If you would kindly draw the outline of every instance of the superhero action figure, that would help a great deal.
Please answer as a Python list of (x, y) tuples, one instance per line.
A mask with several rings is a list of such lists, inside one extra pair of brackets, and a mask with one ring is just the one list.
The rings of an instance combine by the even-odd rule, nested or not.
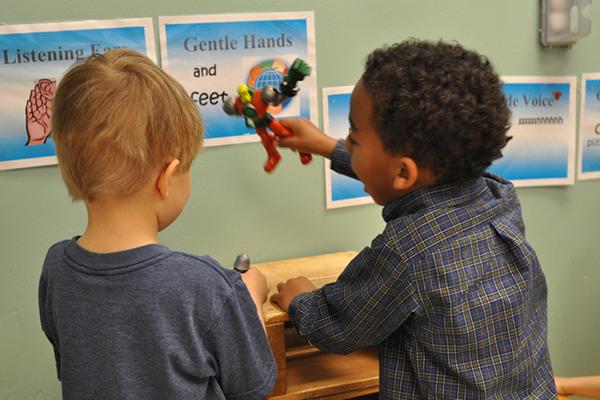
[[(286, 99), (294, 96), (298, 93), (297, 82), (302, 80), (311, 73), (311, 67), (302, 60), (297, 57), (285, 75), (278, 89), (271, 86), (266, 86), (261, 89), (254, 89), (242, 84), (237, 89), (238, 97), (228, 97), (223, 107), (224, 111), (230, 115), (240, 115), (244, 117), (246, 125), (256, 130), (267, 153), (268, 158), (264, 165), (264, 171), (271, 172), (282, 158), (274, 144), (278, 137), (288, 137), (292, 135), (291, 131), (285, 127), (266, 110), (270, 106), (278, 106)], [(301, 164), (308, 164), (312, 159), (310, 154), (300, 153)]]

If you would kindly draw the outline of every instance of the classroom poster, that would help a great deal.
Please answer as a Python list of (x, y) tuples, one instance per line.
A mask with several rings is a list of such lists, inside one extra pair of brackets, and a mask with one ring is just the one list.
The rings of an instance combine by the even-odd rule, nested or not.
[[(333, 171), (330, 167), (331, 163), (329, 159), (325, 159), (326, 204), (327, 209), (366, 204), (374, 204), (373, 200), (364, 190), (364, 186), (361, 181), (351, 178)], [(332, 137), (339, 139), (346, 138), (349, 130), (349, 118), (350, 100), (353, 86), (347, 86), (343, 87), (337, 87), (323, 88), (323, 112), (324, 130)]]
[(150, 58), (156, 61), (152, 18), (110, 20), (0, 26), (0, 85), (2, 89), (0, 100), (0, 170), (55, 164), (56, 160), (50, 125), (53, 95), (57, 84), (65, 70), (75, 63), (95, 53), (101, 53), (111, 48), (120, 47), (128, 47), (147, 54)]
[(162, 67), (182, 84), (201, 111), (205, 128), (205, 146), (211, 146), (260, 141), (253, 129), (246, 125), (242, 117), (226, 115), (222, 108), (227, 96), (236, 97), (238, 85), (245, 84), (252, 88), (260, 89), (267, 85), (278, 87), (284, 74), (295, 58), (301, 58), (313, 68), (311, 74), (298, 84), (299, 92), (296, 96), (288, 99), (280, 106), (269, 110), (272, 115), (278, 118), (299, 116), (316, 121), (316, 67), (314, 25), (314, 16), (312, 12), (288, 12), (284, 13), (238, 14), (159, 17)]
[(502, 77), (504, 91), (512, 113), (511, 126), (508, 134), (513, 137), (503, 150), (503, 157), (495, 161), (488, 170), (509, 180), (517, 187), (553, 185), (568, 185), (574, 183), (576, 126), (576, 77), (564, 76), (566, 77)]
[(578, 179), (582, 180), (595, 179), (600, 178), (600, 73), (582, 74), (582, 87), (579, 138)]

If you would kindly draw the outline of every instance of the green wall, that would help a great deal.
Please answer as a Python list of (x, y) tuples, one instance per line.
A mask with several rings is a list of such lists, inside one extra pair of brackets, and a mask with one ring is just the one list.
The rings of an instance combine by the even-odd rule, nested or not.
[[(0, 1), (0, 23), (8, 24), (154, 16), (164, 15), (314, 10), (316, 25), (318, 91), (327, 86), (352, 85), (360, 75), (366, 55), (376, 47), (410, 37), (456, 40), (489, 56), (501, 75), (573, 75), (600, 70), (600, 32), (594, 24), (593, 33), (570, 49), (542, 50), (537, 38), (539, 5), (537, 0), (303, 0), (174, 0), (161, 2), (154, 0), (67, 0), (43, 2), (39, 0)], [(179, 220), (160, 236), (163, 242), (173, 248), (194, 253), (208, 253), (229, 266), (238, 252), (247, 251), (255, 262), (363, 248), (383, 226), (380, 207), (372, 205), (325, 211), (323, 161), (319, 160), (304, 168), (288, 152), (274, 174), (266, 175), (261, 168), (265, 155), (260, 143), (204, 149), (193, 166), (193, 193), (187, 207)], [(40, 328), (37, 306), (37, 284), (43, 258), (50, 244), (82, 232), (86, 221), (83, 205), (70, 203), (56, 166), (0, 172), (0, 399), (60, 399), (60, 386), (56, 379), (51, 348)], [(600, 233), (600, 215), (596, 204), (600, 196), (600, 181), (587, 181), (570, 187), (518, 189), (529, 237), (542, 263), (549, 285), (549, 341), (556, 374), (600, 374), (599, 264), (595, 249)], [(600, 7), (593, 7), (593, 21), (600, 21)]]

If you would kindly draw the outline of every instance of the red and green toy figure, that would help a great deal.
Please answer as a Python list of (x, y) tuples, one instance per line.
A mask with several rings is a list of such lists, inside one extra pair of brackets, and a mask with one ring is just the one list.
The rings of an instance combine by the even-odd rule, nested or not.
[[(277, 138), (291, 136), (292, 132), (284, 126), (267, 111), (268, 106), (278, 106), (286, 99), (294, 96), (298, 93), (297, 82), (302, 80), (311, 73), (311, 67), (301, 59), (295, 59), (288, 71), (284, 76), (279, 88), (275, 88), (271, 86), (266, 86), (261, 89), (254, 89), (242, 84), (237, 89), (238, 97), (228, 97), (223, 107), (224, 111), (230, 115), (239, 115), (244, 117), (246, 125), (256, 130), (267, 153), (268, 158), (263, 167), (266, 172), (271, 172), (277, 165), (281, 157), (275, 145)], [(308, 164), (312, 159), (310, 154), (300, 153), (301, 164)]]

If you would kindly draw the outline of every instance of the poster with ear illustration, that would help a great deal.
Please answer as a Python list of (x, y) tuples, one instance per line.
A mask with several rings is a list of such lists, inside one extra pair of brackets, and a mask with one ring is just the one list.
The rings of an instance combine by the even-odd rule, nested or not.
[(508, 135), (513, 137), (502, 151), (503, 157), (494, 161), (488, 171), (508, 179), (517, 187), (567, 185), (574, 184), (576, 144), (576, 92), (577, 78), (573, 76), (553, 77), (530, 77), (506, 76), (503, 79), (503, 89), (512, 114), (511, 125)]
[(52, 103), (57, 85), (62, 75), (71, 65), (95, 53), (101, 53), (111, 48), (128, 47), (146, 54), (156, 62), (152, 18), (135, 19), (73, 22), (0, 26), (0, 85), (2, 89), (0, 100), (0, 170), (4, 170), (56, 164), (56, 160), (51, 129)]

